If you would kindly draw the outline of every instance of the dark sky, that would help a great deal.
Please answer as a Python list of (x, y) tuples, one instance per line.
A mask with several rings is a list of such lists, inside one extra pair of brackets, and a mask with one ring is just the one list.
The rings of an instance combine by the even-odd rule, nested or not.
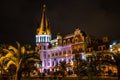
[(47, 15), (49, 19), (50, 23), (50, 25), (52, 32), (54, 38), (59, 31), (63, 35), (71, 33), (76, 29), (74, 28), (79, 28), (87, 33), (96, 37), (108, 36), (112, 39), (120, 39), (120, 7), (119, 0), (45, 0), (47, 1), (39, 0), (2, 0), (0, 3), (0, 41), (3, 42), (14, 43), (12, 42), (18, 41), (24, 44), (25, 43), (32, 44), (30, 45), (35, 45), (35, 39), (36, 29), (39, 25), (41, 18), (42, 5), (45, 3), (47, 7), (46, 12), (47, 10)]

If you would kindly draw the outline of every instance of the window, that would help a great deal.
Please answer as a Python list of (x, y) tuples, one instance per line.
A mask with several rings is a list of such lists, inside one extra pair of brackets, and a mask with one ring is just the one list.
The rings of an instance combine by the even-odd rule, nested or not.
[(52, 61), (52, 66), (54, 66), (54, 61)]
[(46, 52), (44, 52), (44, 59), (46, 59)]
[(59, 51), (59, 55), (62, 55), (61, 51)]
[(40, 43), (41, 41), (41, 37), (39, 37)]
[(50, 55), (48, 53), (48, 58), (50, 58)]
[(103, 50), (106, 50), (106, 46), (103, 46)]
[(49, 37), (48, 39), (50, 42), (51, 38), (51, 37)]
[(44, 50), (46, 50), (46, 46), (44, 46)]
[(54, 57), (54, 53), (52, 53), (52, 57)]
[(44, 36), (43, 38), (43, 42), (46, 42), (45, 39), (46, 41), (46, 37)]
[(39, 42), (39, 37), (36, 37), (36, 42)]
[(39, 46), (40, 51), (41, 50), (41, 46)]
[(74, 39), (72, 39), (72, 43), (74, 43)]
[(49, 42), (49, 37), (47, 37), (47, 42)]
[(71, 50), (69, 48), (68, 53), (69, 54), (71, 54)]
[(64, 49), (63, 54), (66, 54), (66, 51)]
[(44, 60), (44, 66), (46, 66), (46, 60)]
[(63, 43), (63, 45), (66, 45), (66, 40), (64, 40)]
[(101, 49), (100, 45), (98, 48), (99, 52)]
[(56, 59), (56, 67), (58, 65), (58, 61)]
[(89, 52), (91, 52), (91, 48), (89, 48)]
[(67, 41), (67, 44), (70, 44), (71, 42), (69, 38)]
[(55, 56), (58, 56), (58, 53), (56, 53)]
[(43, 37), (40, 37), (40, 41), (43, 42)]
[(82, 48), (79, 48), (79, 51), (82, 52)]
[(48, 66), (50, 66), (50, 62), (48, 62)]
[(75, 42), (78, 42), (78, 39), (76, 37)]

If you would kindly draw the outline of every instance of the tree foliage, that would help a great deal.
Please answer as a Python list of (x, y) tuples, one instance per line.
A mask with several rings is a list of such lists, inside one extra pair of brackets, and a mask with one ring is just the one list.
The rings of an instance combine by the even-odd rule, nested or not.
[[(23, 66), (24, 68), (26, 64), (24, 63), (27, 63), (28, 60), (29, 64), (31, 64), (30, 62), (32, 61), (36, 62), (38, 59), (37, 58), (34, 50), (31, 50), (31, 49), (30, 45), (21, 46), (19, 42), (16, 42), (17, 46), (18, 47), (15, 47), (11, 45), (7, 48), (9, 49), (3, 49), (6, 54), (7, 55), (5, 55), (0, 58), (0, 62), (4, 65), (4, 69), (7, 71), (10, 69), (11, 65), (14, 65), (16, 68), (15, 72), (16, 70), (15, 75), (15, 80), (20, 80), (22, 76), (23, 68)], [(32, 65), (28, 65), (30, 66)]]

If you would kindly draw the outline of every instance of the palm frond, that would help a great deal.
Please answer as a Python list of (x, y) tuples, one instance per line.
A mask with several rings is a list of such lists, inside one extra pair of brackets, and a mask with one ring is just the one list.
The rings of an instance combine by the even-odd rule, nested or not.
[(10, 52), (9, 52), (3, 57), (7, 57), (5, 58), (9, 57), (13, 57), (13, 54)]
[(17, 48), (18, 52), (17, 53), (19, 58), (21, 55), (21, 46), (19, 42), (17, 41), (16, 40)]
[(9, 66), (13, 64), (13, 65), (17, 66), (15, 62), (11, 60), (7, 63), (6, 69), (7, 68), (8, 70)]
[(0, 64), (3, 64), (4, 60), (6, 57), (4, 56), (3, 55), (0, 59)]
[(18, 47), (18, 50), (20, 48), (20, 44), (17, 40), (16, 43)]
[(40, 59), (31, 58), (26, 59), (29, 61), (34, 61), (36, 62)]
[(22, 56), (26, 51), (24, 45), (22, 48), (21, 46), (21, 50)]

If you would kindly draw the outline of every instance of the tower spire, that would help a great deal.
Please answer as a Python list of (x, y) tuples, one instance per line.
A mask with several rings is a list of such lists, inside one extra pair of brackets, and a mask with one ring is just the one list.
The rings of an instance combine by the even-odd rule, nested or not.
[(51, 35), (51, 31), (50, 31), (48, 19), (46, 15), (46, 5), (44, 3), (43, 7), (42, 16), (40, 26), (38, 32), (38, 34), (46, 34)]

